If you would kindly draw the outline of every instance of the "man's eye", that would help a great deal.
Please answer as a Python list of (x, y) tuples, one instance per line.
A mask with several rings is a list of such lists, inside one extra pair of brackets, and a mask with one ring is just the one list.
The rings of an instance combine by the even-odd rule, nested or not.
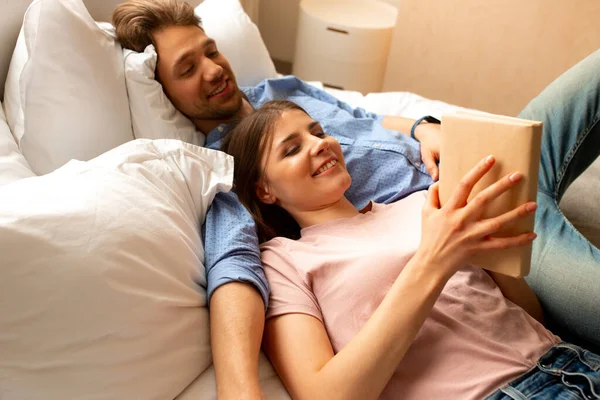
[(313, 135), (320, 138), (323, 138), (327, 136), (324, 132), (320, 131), (322, 132), (318, 132)]
[(191, 65), (183, 70), (180, 74), (181, 76), (185, 76), (190, 74), (193, 71), (194, 67), (195, 66)]
[(293, 146), (286, 151), (284, 155), (284, 158), (290, 156), (294, 155), (295, 154), (299, 151), (299, 146)]
[(208, 57), (211, 58), (213, 58), (219, 55), (219, 51), (217, 50), (213, 51), (212, 51), (208, 53)]

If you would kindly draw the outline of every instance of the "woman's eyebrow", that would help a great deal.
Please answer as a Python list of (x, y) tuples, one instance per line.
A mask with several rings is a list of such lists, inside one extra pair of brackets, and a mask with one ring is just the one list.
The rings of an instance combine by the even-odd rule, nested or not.
[[(285, 144), (285, 143), (290, 141), (298, 137), (300, 133), (296, 132), (292, 132), (287, 136), (278, 144), (278, 148)], [(308, 124), (308, 130), (311, 131), (314, 127), (319, 125), (319, 121), (312, 121), (312, 122)]]
[(296, 132), (294, 132), (290, 134), (285, 138), (278, 144), (278, 148), (285, 144), (285, 143), (290, 141), (298, 137), (300, 135)]

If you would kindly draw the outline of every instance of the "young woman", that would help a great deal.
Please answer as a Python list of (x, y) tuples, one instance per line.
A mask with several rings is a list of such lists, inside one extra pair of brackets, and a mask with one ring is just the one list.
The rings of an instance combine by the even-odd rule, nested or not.
[(537, 299), (524, 280), (491, 273), (469, 264), (470, 257), (494, 249), (514, 247), (530, 243), (536, 236), (532, 232), (500, 239), (493, 233), (536, 209), (536, 203), (527, 203), (493, 219), (481, 219), (485, 204), (517, 185), (523, 176), (518, 171), (501, 179), (466, 203), (472, 188), (495, 164), (492, 155), (473, 167), (445, 205), (440, 207), (437, 184), (389, 205), (371, 203), (359, 211), (343, 195), (352, 183), (338, 142), (324, 133), (318, 122), (293, 103), (275, 100), (266, 104), (241, 121), (228, 136), (223, 148), (235, 157), (235, 183), (238, 196), (256, 220), (262, 241), (262, 259), (271, 290), (263, 347), (293, 398), (303, 399), (600, 399), (600, 357), (575, 345), (565, 343), (542, 326), (543, 315)]

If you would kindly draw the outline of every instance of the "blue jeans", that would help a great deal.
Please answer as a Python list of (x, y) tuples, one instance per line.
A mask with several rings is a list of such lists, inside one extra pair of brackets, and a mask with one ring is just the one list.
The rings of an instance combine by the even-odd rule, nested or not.
[(548, 351), (545, 355), (541, 357), (536, 366), (530, 371), (497, 391), (487, 398), (487, 400), (565, 400), (578, 399), (583, 400), (600, 399), (600, 356), (592, 353), (572, 344), (560, 343)]
[(535, 228), (538, 238), (534, 241), (531, 270), (530, 274), (526, 279), (538, 297), (546, 314), (550, 329), (564, 338), (584, 345), (600, 353), (600, 251), (575, 229), (560, 210), (559, 203), (568, 186), (596, 159), (600, 152), (600, 51), (596, 51), (555, 80), (518, 115), (522, 118), (543, 121), (543, 133)]

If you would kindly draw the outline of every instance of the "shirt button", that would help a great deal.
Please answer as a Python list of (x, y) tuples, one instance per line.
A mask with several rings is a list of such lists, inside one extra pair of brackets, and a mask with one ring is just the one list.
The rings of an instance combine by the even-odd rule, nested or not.
[(222, 126), (220, 126), (216, 129), (221, 133), (222, 133), (224, 129)]

